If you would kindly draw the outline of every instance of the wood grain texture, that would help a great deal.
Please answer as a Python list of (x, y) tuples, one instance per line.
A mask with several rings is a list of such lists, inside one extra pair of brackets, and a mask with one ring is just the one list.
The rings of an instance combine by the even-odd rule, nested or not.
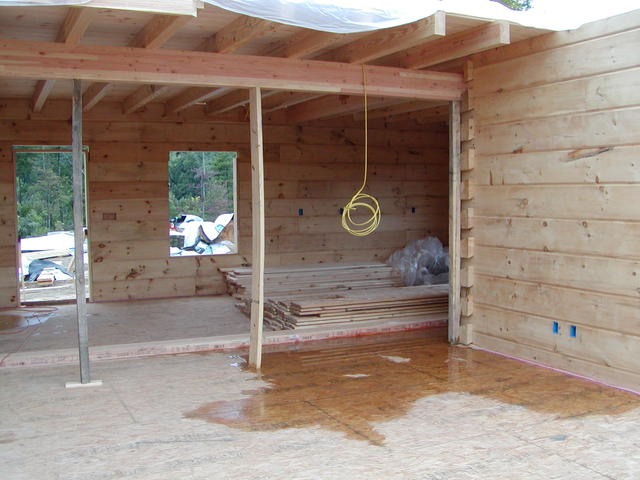
[[(554, 33), (475, 56), (471, 97), (474, 108), (476, 158), (474, 208), (475, 265), (473, 332), (474, 344), (510, 355), (538, 361), (620, 385), (630, 385), (640, 372), (640, 359), (631, 352), (640, 348), (640, 218), (636, 204), (640, 197), (639, 136), (635, 126), (638, 122), (640, 58), (634, 48), (639, 38), (637, 11), (567, 32)], [(560, 334), (552, 333), (552, 322), (558, 322)], [(578, 328), (576, 337), (569, 335), (570, 326)]]

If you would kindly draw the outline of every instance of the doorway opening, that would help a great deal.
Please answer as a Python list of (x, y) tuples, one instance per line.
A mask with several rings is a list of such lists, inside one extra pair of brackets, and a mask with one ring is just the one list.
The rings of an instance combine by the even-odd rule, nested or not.
[[(20, 304), (30, 305), (74, 302), (76, 298), (74, 278), (75, 272), (75, 255), (73, 221), (73, 170), (71, 146), (48, 146), (14, 146), (16, 184), (18, 279)], [(83, 256), (85, 267), (86, 285), (90, 285), (88, 263), (87, 240), (85, 235)], [(83, 209), (83, 226), (86, 226), (86, 187)], [(83, 147), (85, 166), (88, 148)]]

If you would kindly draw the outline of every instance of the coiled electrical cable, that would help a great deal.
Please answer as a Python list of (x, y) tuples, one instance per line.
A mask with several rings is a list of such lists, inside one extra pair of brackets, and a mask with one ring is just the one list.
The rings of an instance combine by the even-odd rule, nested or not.
[[(381, 219), (381, 212), (379, 203), (375, 197), (363, 192), (366, 186), (368, 171), (368, 119), (367, 96), (367, 88), (365, 66), (362, 67), (364, 98), (364, 165), (363, 182), (361, 187), (344, 207), (342, 215), (342, 227), (350, 234), (356, 236), (366, 236), (374, 232), (379, 226)], [(364, 221), (357, 221), (352, 218), (352, 213), (356, 213), (358, 209), (367, 212), (369, 216)]]

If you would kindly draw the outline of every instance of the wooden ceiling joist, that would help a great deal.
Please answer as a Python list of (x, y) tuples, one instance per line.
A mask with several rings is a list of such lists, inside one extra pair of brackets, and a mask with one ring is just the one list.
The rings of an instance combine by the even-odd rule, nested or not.
[[(266, 20), (245, 16), (241, 16), (204, 41), (196, 50), (201, 51), (223, 53), (230, 53), (236, 51), (257, 38), (278, 28), (278, 24)], [(192, 87), (168, 101), (165, 108), (166, 113), (175, 113), (192, 105), (203, 102), (213, 98), (218, 98), (221, 94), (218, 89), (207, 92), (204, 88)], [(247, 101), (238, 105), (249, 103), (248, 91), (245, 96)], [(237, 93), (229, 89), (222, 93)], [(239, 95), (244, 94), (241, 90)]]
[(83, 104), (83, 111), (88, 111), (100, 102), (109, 92), (113, 88), (114, 84), (101, 82), (97, 82), (91, 84), (85, 91), (82, 98)]
[[(129, 43), (129, 47), (138, 48), (155, 49), (161, 46), (168, 40), (181, 28), (193, 19), (186, 16), (162, 15), (155, 15), (138, 33), (134, 39)], [(85, 93), (83, 99), (83, 111), (87, 111), (91, 109), (105, 97), (112, 88), (113, 84), (101, 82), (92, 84)]]
[(270, 31), (275, 31), (279, 25), (269, 21), (257, 18), (245, 16), (240, 16), (239, 18), (228, 24), (203, 42), (199, 46), (196, 50), (203, 51), (221, 53), (230, 53), (236, 51), (257, 38), (264, 35)]
[(465, 31), (430, 42), (424, 45), (419, 45), (400, 53), (392, 55), (384, 59), (382, 64), (387, 65), (400, 66), (411, 69), (420, 69), (446, 62), (510, 43), (510, 33), (509, 24), (505, 22), (493, 22), (477, 28)]
[[(437, 11), (434, 15), (413, 23), (372, 33), (321, 56), (319, 59), (338, 62), (351, 63), (365, 63), (370, 60), (380, 58), (390, 54), (413, 46), (431, 39), (445, 35), (446, 14)], [(362, 106), (353, 108), (359, 103), (342, 97), (333, 100), (314, 97), (309, 99), (309, 105), (297, 102), (296, 106), (289, 105), (287, 116), (291, 121), (300, 122), (352, 113)], [(380, 106), (399, 103), (391, 100), (371, 99), (371, 104)]]
[[(282, 45), (275, 51), (270, 52), (270, 56), (290, 58), (302, 58), (313, 55), (345, 35), (325, 32), (303, 30), (293, 35)], [(243, 93), (237, 93), (234, 91), (223, 97), (208, 105), (208, 112), (212, 115), (219, 114), (248, 104), (249, 100), (247, 92)], [(269, 103), (263, 105), (263, 112), (267, 112), (290, 106), (290, 104), (275, 108), (273, 107), (269, 108)], [(295, 103), (300, 103), (306, 99), (317, 98), (317, 95), (306, 94), (306, 98), (303, 99), (298, 95), (299, 100)], [(238, 100), (246, 97), (243, 102)], [(267, 99), (263, 92), (263, 99)]]
[[(239, 88), (256, 86), (267, 89), (304, 91), (333, 94), (363, 94), (361, 65), (317, 61), (198, 52), (81, 45), (70, 47), (63, 44), (6, 40), (0, 40), (0, 73), (4, 76), (19, 78), (37, 78), (100, 80), (108, 82), (147, 83), (220, 87), (232, 85)], [(386, 96), (425, 99), (452, 100), (460, 98), (465, 89), (462, 74), (372, 66), (366, 66), (367, 88), (371, 96)]]
[(129, 46), (139, 48), (146, 48), (151, 49), (160, 47), (169, 40), (172, 36), (193, 19), (192, 17), (184, 16), (162, 15), (155, 15), (138, 33), (134, 39), (130, 42)]
[(165, 115), (173, 114), (185, 109), (195, 104), (204, 103), (213, 98), (217, 98), (230, 92), (232, 90), (226, 87), (213, 89), (209, 87), (190, 87), (168, 100), (165, 104)]
[(427, 18), (408, 24), (375, 32), (330, 52), (320, 58), (326, 60), (349, 63), (363, 63), (392, 54), (445, 35), (446, 14), (440, 11)]
[(272, 56), (291, 58), (304, 58), (312, 56), (327, 47), (345, 37), (345, 34), (340, 34), (310, 30), (302, 30), (289, 38), (276, 49), (268, 54)]
[(282, 109), (291, 107), (307, 101), (322, 97), (324, 95), (305, 92), (288, 92), (278, 92), (263, 101), (263, 112), (268, 113)]
[[(405, 101), (407, 102), (398, 103), (394, 105), (385, 106), (378, 108), (372, 108), (368, 113), (368, 117), (370, 120), (389, 117), (401, 114), (424, 110), (430, 108), (441, 105), (447, 105), (446, 103), (429, 101)], [(364, 112), (357, 112), (353, 114), (354, 120), (358, 121), (364, 119)]]
[[(85, 8), (71, 7), (68, 11), (64, 21), (58, 32), (56, 41), (62, 43), (69, 45), (74, 45), (78, 43), (86, 31), (89, 25), (98, 13), (98, 10)], [(40, 112), (44, 105), (55, 84), (55, 80), (49, 79), (38, 81), (35, 88), (31, 103), (33, 111)]]
[(91, 22), (92, 22), (98, 13), (98, 10), (79, 7), (70, 7), (63, 24), (60, 29), (56, 41), (62, 43), (69, 45), (74, 45), (78, 43), (83, 36)]
[[(320, 97), (292, 107), (287, 109), (287, 121), (294, 123), (301, 123), (314, 120), (352, 114), (358, 111), (363, 111), (364, 107), (363, 98), (358, 96), (334, 95)], [(407, 99), (373, 97), (368, 97), (367, 102), (368, 108), (376, 108), (406, 102)]]
[(165, 85), (143, 85), (136, 90), (136, 91), (124, 99), (122, 110), (124, 114), (129, 114), (134, 112), (155, 99), (168, 92), (173, 87)]
[[(249, 103), (249, 91), (244, 89), (239, 89), (211, 101), (207, 105), (207, 113), (212, 116), (221, 114), (234, 109), (245, 105)], [(280, 93), (282, 93), (277, 91), (262, 91), (261, 95), (262, 101)]]

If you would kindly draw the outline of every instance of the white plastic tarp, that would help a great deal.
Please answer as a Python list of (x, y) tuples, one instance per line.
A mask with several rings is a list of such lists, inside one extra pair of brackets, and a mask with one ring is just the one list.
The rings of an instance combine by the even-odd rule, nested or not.
[(640, 8), (638, 0), (610, 0), (599, 2), (583, 0), (531, 0), (532, 8), (527, 11), (513, 11), (499, 3), (489, 0), (272, 0), (203, 0), (206, 2), (234, 12), (296, 26), (338, 33), (348, 33), (361, 32), (396, 26), (412, 22), (429, 16), (439, 10), (449, 13), (488, 19), (505, 20), (542, 29), (561, 30), (576, 28), (585, 23)]
[[(639, 0), (612, 0), (600, 1), (576, 0), (531, 0), (532, 8), (524, 12), (513, 11), (492, 0), (203, 0), (207, 3), (238, 13), (286, 24), (318, 30), (339, 33), (364, 32), (406, 24), (429, 16), (439, 10), (449, 13), (494, 20), (504, 20), (543, 29), (563, 30), (576, 28), (583, 24), (640, 8)], [(0, 0), (0, 5), (27, 6), (50, 5), (83, 5), (90, 0)], [(136, 9), (134, 0), (128, 9)]]

